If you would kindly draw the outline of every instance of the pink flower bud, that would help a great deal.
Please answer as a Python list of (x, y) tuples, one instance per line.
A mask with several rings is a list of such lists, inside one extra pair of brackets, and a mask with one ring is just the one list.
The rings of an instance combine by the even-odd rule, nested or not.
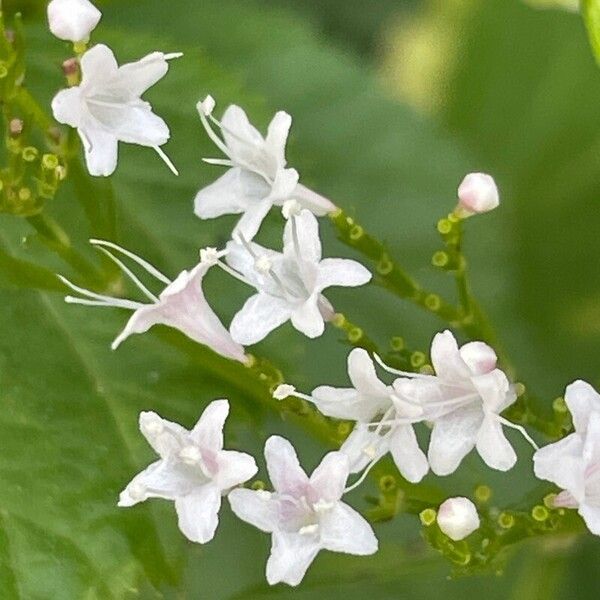
[(448, 499), (441, 504), (438, 510), (437, 517), (437, 521), (441, 531), (454, 541), (460, 541), (476, 530), (480, 524), (480, 520), (476, 509), (474, 505), (469, 499), (462, 497), (455, 497)]
[(87, 42), (91, 33), (101, 19), (102, 13), (88, 0), (53, 0), (48, 5), (47, 12), (49, 27), (52, 33), (60, 39), (73, 42)]
[(500, 202), (498, 189), (494, 180), (490, 175), (483, 173), (469, 173), (462, 181), (458, 189), (458, 195), (459, 201), (458, 208), (468, 215), (487, 212), (496, 208)]

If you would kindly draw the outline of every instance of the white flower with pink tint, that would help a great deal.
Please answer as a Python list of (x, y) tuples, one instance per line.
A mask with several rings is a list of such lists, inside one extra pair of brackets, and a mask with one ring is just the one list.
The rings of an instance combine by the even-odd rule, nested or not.
[(458, 189), (458, 199), (459, 197), (458, 211), (461, 216), (467, 216), (475, 214), (488, 212), (498, 207), (500, 202), (498, 189), (494, 180), (490, 175), (483, 173), (470, 173), (462, 181)]
[(47, 15), (50, 31), (57, 37), (62, 40), (74, 42), (87, 42), (91, 33), (95, 28), (99, 22), (102, 16), (101, 12), (88, 0), (53, 0), (48, 4), (47, 11)]
[(480, 519), (475, 506), (468, 498), (462, 497), (454, 497), (448, 499), (441, 504), (437, 512), (437, 522), (441, 531), (454, 541), (459, 541), (465, 538), (479, 528), (480, 524)]

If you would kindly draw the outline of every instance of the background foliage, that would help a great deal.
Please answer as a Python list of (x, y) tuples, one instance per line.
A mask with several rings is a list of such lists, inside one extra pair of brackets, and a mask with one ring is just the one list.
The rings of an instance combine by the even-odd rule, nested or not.
[[(69, 183), (46, 210), (66, 227), (77, 248), (97, 261), (85, 243), (90, 234), (114, 237), (172, 275), (196, 262), (198, 247), (224, 242), (233, 221), (199, 222), (190, 212), (195, 191), (219, 174), (199, 158), (213, 154), (194, 111), (195, 101), (210, 91), (223, 109), (230, 102), (240, 103), (264, 126), (275, 109), (287, 109), (295, 118), (288, 158), (309, 185), (327, 194), (380, 236), (421, 279), (451, 295), (451, 284), (429, 267), (437, 244), (433, 223), (455, 205), (455, 189), (465, 171), (484, 170), (495, 173), (504, 197), (501, 210), (468, 223), (467, 246), (475, 288), (526, 383), (549, 404), (577, 376), (598, 384), (600, 308), (598, 177), (600, 170), (600, 80), (579, 15), (534, 9), (516, 0), (461, 0), (363, 3), (337, 1), (174, 0), (167, 9), (161, 0), (104, 2), (105, 16), (94, 40), (111, 43), (122, 62), (156, 49), (186, 53), (149, 97), (171, 126), (173, 138), (167, 149), (182, 173), (176, 180), (147, 149), (124, 147), (114, 185), (118, 211), (117, 230), (99, 218), (91, 230), (81, 204), (82, 190)], [(210, 399), (228, 396), (233, 407), (228, 433), (233, 445), (258, 455), (268, 434), (285, 431), (297, 444), (307, 464), (313, 465), (325, 449), (268, 411), (242, 371), (162, 330), (130, 340), (115, 354), (107, 347), (127, 315), (65, 306), (59, 293), (37, 290), (0, 264), (0, 533), (0, 597), (5, 598), (288, 598), (393, 598), (474, 597), (531, 599), (596, 597), (600, 543), (590, 537), (528, 544), (509, 563), (505, 574), (447, 581), (448, 565), (424, 547), (414, 517), (403, 516), (376, 526), (383, 550), (371, 558), (320, 555), (300, 590), (268, 589), (262, 578), (269, 539), (224, 512), (218, 537), (205, 547), (189, 544), (179, 534), (171, 505), (157, 501), (129, 510), (116, 509), (117, 493), (152, 456), (137, 430), (137, 412), (148, 408), (190, 426)], [(415, 348), (424, 348), (441, 323), (375, 288), (337, 292), (333, 303), (383, 344), (400, 334)], [(345, 351), (335, 330), (311, 343), (284, 327), (256, 350), (276, 360), (290, 382), (305, 390), (325, 381), (344, 383)], [(38, 3), (11, 3), (25, 9), (29, 48), (28, 88), (45, 104), (62, 84), (59, 66), (68, 49), (52, 38), (41, 23)], [(453, 493), (471, 494), (476, 483), (490, 484), (499, 503), (517, 503), (537, 485), (531, 476), (530, 450), (514, 438), (523, 461), (509, 475), (490, 474), (474, 456), (441, 485)], [(0, 251), (73, 275), (49, 254), (23, 220), (0, 216)], [(212, 273), (207, 288), (220, 313), (229, 319), (248, 291)], [(325, 220), (321, 227), (330, 253), (346, 253)], [(263, 238), (275, 244), (281, 221), (273, 214)], [(106, 206), (106, 187), (94, 190)], [(362, 490), (355, 493), (356, 506), (363, 507)]]

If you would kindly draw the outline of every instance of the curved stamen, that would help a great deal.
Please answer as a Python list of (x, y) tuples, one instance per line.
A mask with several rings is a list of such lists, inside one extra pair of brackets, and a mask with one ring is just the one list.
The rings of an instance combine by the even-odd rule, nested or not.
[(376, 352), (373, 355), (376, 361), (383, 369), (389, 373), (406, 377), (410, 378), (429, 379), (437, 379), (437, 377), (433, 375), (429, 375), (425, 374), (410, 372), (398, 370), (388, 366), (379, 356)]
[(146, 305), (142, 304), (139, 304), (129, 300), (113, 298), (109, 301), (89, 300), (68, 295), (64, 299), (66, 303), (83, 305), (88, 306), (92, 306), (116, 308), (123, 308), (131, 310), (136, 310)]
[(517, 430), (522, 434), (525, 439), (536, 451), (539, 450), (539, 447), (535, 441), (531, 437), (528, 433), (523, 426), (513, 423), (510, 421), (499, 415), (498, 414), (497, 418), (499, 422), (508, 427)]
[[(72, 290), (86, 297), (98, 302), (98, 304), (89, 304), (95, 306), (104, 305), (131, 309), (136, 310), (145, 305), (129, 300), (98, 294), (76, 285), (66, 278), (61, 275), (56, 275), (61, 282)], [(70, 296), (66, 296), (64, 301), (71, 303), (88, 304), (89, 301)]]

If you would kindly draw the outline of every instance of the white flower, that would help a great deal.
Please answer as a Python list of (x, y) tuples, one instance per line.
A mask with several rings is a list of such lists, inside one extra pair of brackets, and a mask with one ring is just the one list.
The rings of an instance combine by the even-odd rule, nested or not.
[(324, 320), (332, 317), (334, 313), (330, 303), (322, 293), (323, 289), (333, 286), (353, 287), (365, 284), (371, 279), (371, 273), (356, 261), (345, 259), (321, 258), (321, 246), (317, 221), (314, 215), (305, 209), (299, 216), (293, 216), (287, 221), (284, 231), (284, 248), (282, 254), (248, 242), (241, 236), (243, 243), (229, 242), (226, 261), (249, 285), (254, 286), (258, 293), (249, 298), (241, 310), (235, 315), (230, 328), (233, 339), (242, 344), (253, 344), (259, 342), (273, 330), (289, 320), (297, 330), (312, 338), (320, 336), (324, 330)]
[[(228, 171), (215, 182), (199, 191), (195, 199), (195, 215), (204, 219), (217, 217), (226, 214), (243, 214), (234, 231), (234, 239), (237, 233), (242, 233), (247, 240), (253, 239), (266, 215), (273, 205), (282, 206), (290, 199), (294, 199), (319, 217), (336, 209), (329, 200), (298, 183), (298, 172), (294, 169), (286, 168), (285, 148), (291, 123), (291, 115), (280, 111), (274, 117), (264, 138), (250, 123), (244, 111), (239, 106), (231, 105), (226, 110), (220, 123), (212, 115), (215, 103), (209, 95), (197, 108), (203, 124), (210, 138), (225, 155), (227, 159), (204, 159), (208, 163), (231, 167)], [(223, 140), (213, 130), (209, 121), (215, 124), (222, 132)]]
[(48, 5), (47, 10), (47, 14), (50, 31), (58, 38), (66, 41), (79, 42), (87, 42), (91, 33), (95, 28), (99, 22), (102, 16), (101, 12), (88, 0), (52, 0)]
[(194, 542), (205, 543), (213, 538), (217, 527), (222, 495), (232, 488), (247, 481), (257, 473), (257, 467), (253, 457), (247, 454), (223, 449), (223, 427), (229, 411), (228, 400), (217, 400), (209, 404), (192, 430), (188, 431), (178, 424), (163, 419), (154, 412), (141, 412), (139, 420), (140, 430), (160, 458), (134, 477), (120, 495), (118, 506), (129, 507), (150, 498), (161, 498), (174, 501), (180, 529), (187, 538)]
[(499, 415), (516, 400), (516, 395), (505, 374), (496, 368), (496, 356), (492, 348), (482, 342), (467, 343), (459, 349), (456, 340), (449, 330), (434, 336), (431, 348), (431, 361), (437, 375), (412, 374), (389, 370), (407, 377), (394, 381), (394, 387), (397, 395), (422, 405), (426, 420), (434, 422), (428, 453), (429, 463), (433, 472), (440, 476), (450, 474), (458, 467), (465, 455), (475, 447), (486, 464), (492, 468), (504, 471), (510, 469), (516, 463), (516, 454), (504, 434), (502, 425), (525, 431)]
[(119, 141), (152, 147), (176, 175), (176, 169), (160, 147), (168, 141), (170, 133), (166, 123), (152, 111), (151, 105), (140, 98), (142, 94), (161, 79), (168, 72), (168, 61), (182, 55), (178, 53), (170, 54), (154, 52), (136, 62), (126, 64), (119, 67), (113, 53), (107, 46), (99, 44), (87, 51), (81, 58), (82, 81), (80, 85), (60, 91), (52, 101), (53, 116), (60, 122), (77, 129), (84, 146), (87, 166), (90, 174), (97, 176), (108, 176), (116, 170)]
[(482, 173), (471, 173), (465, 176), (458, 189), (459, 209), (462, 209), (464, 216), (491, 211), (497, 207), (500, 203), (498, 190), (495, 181), (490, 175)]
[[(177, 329), (193, 340), (209, 347), (220, 355), (243, 362), (247, 362), (243, 347), (234, 341), (206, 300), (202, 290), (202, 280), (213, 263), (209, 261), (201, 262), (189, 271), (183, 270), (173, 282), (154, 267), (136, 255), (112, 243), (99, 240), (89, 240), (117, 264), (151, 302), (144, 303), (101, 295), (79, 287), (63, 277), (59, 278), (69, 287), (86, 298), (80, 298), (69, 296), (65, 297), (65, 302), (90, 306), (110, 306), (128, 309), (134, 311), (124, 329), (113, 342), (112, 348), (116, 349), (126, 338), (135, 333), (144, 333), (158, 323)], [(132, 272), (123, 262), (108, 250), (108, 248), (118, 251), (134, 261), (154, 277), (166, 286), (157, 298)]]
[(396, 395), (393, 388), (381, 382), (377, 376), (373, 362), (365, 349), (356, 348), (348, 354), (348, 374), (353, 387), (349, 388), (337, 388), (329, 386), (320, 386), (313, 390), (311, 397), (296, 393), (294, 389), (292, 394), (312, 402), (324, 415), (340, 419), (356, 421), (356, 426), (339, 450), (349, 456), (351, 473), (355, 473), (371, 467), (383, 456), (390, 452), (401, 474), (409, 481), (415, 483), (421, 480), (427, 472), (429, 467), (426, 457), (419, 446), (411, 423), (421, 421), (424, 413), (420, 406), (405, 401)]
[(229, 498), (233, 511), (239, 518), (272, 535), (271, 553), (266, 568), (266, 578), (271, 585), (281, 582), (296, 586), (301, 582), (308, 568), (321, 549), (357, 555), (368, 555), (377, 552), (378, 542), (371, 527), (364, 518), (341, 500), (349, 471), (348, 460), (344, 453), (334, 452), (327, 454), (309, 478), (301, 467), (294, 449), (288, 441), (278, 436), (271, 436), (265, 446), (265, 457), (270, 478), (275, 490), (273, 493), (238, 488), (230, 493)]
[(478, 529), (480, 524), (480, 520), (475, 506), (468, 498), (462, 497), (454, 497), (446, 500), (440, 506), (437, 513), (437, 522), (442, 532), (455, 541), (460, 541)]
[(588, 528), (594, 535), (600, 535), (600, 395), (585, 381), (577, 381), (566, 387), (565, 400), (572, 414), (575, 432), (555, 443), (546, 446), (537, 451), (534, 456), (534, 470), (537, 477), (554, 483), (563, 490), (554, 501), (555, 506), (577, 508)]

